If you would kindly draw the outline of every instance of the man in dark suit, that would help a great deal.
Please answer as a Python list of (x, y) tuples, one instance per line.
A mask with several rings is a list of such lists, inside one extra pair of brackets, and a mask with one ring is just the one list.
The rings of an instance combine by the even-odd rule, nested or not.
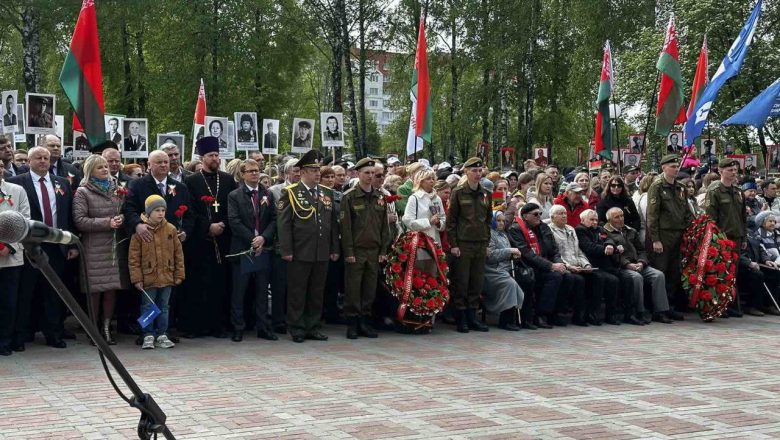
[(8, 94), (5, 101), (6, 108), (5, 108), (3, 120), (3, 125), (8, 128), (15, 127), (17, 124), (16, 106), (13, 94)]
[(19, 174), (26, 172), (27, 170), (17, 166), (14, 162), (14, 151), (11, 139), (4, 135), (0, 135), (0, 159), (4, 164), (4, 175), (5, 179), (8, 179)]
[(301, 179), (299, 183), (288, 186), (282, 190), (280, 199), (277, 203), (279, 210), (277, 224), (281, 258), (288, 263), (288, 304), (287, 311), (288, 327), (294, 342), (299, 343), (307, 339), (323, 341), (329, 338), (320, 332), (323, 296), (329, 261), (337, 261), (340, 247), (337, 217), (332, 190), (319, 184), (320, 167), (315, 150), (310, 150), (295, 164), (301, 171)]
[(54, 135), (45, 135), (42, 139), (42, 146), (46, 148), (50, 154), (50, 172), (56, 176), (62, 177), (68, 180), (68, 181), (74, 193), (81, 181), (83, 176), (82, 172), (62, 158), (62, 144), (60, 138)]
[(162, 145), (158, 148), (168, 154), (170, 170), (169, 177), (179, 182), (184, 182), (184, 179), (192, 174), (192, 172), (185, 169), (181, 166), (179, 148), (175, 143), (167, 142)]
[(124, 140), (124, 151), (146, 151), (146, 138), (141, 135), (140, 126), (139, 122), (135, 121), (131, 121), (128, 126), (129, 134), (126, 131), (126, 136)]
[[(71, 218), (72, 196), (70, 184), (67, 179), (56, 176), (50, 172), (50, 154), (46, 148), (34, 147), (29, 152), (30, 172), (13, 177), (8, 181), (23, 186), (30, 202), (30, 211), (31, 219), (43, 222), (52, 227), (67, 231), (71, 229)], [(21, 288), (19, 294), (17, 309), (17, 319), (12, 346), (15, 351), (23, 351), (25, 342), (32, 341), (33, 333), (31, 318), (33, 298), (35, 295), (43, 301), (43, 331), (47, 345), (57, 348), (65, 348), (66, 344), (63, 340), (64, 324), (64, 306), (58, 295), (39, 271), (26, 262), (21, 275)], [(41, 247), (48, 257), (50, 266), (61, 276), (64, 274), (66, 261), (78, 257), (78, 249), (43, 242)]]
[(273, 123), (268, 122), (267, 125), (267, 132), (264, 136), (263, 149), (276, 149), (278, 144), (278, 135), (273, 130)]
[(122, 136), (118, 132), (119, 121), (118, 118), (113, 117), (108, 120), (109, 131), (105, 133), (106, 140), (109, 140), (118, 145), (122, 141)]
[[(241, 342), (245, 326), (244, 317), (244, 305), (246, 289), (252, 277), (254, 282), (256, 323), (257, 337), (276, 341), (278, 338), (271, 328), (267, 315), (267, 302), (271, 256), (273, 249), (273, 243), (276, 233), (276, 208), (272, 194), (260, 184), (260, 167), (256, 161), (249, 159), (241, 163), (240, 172), (244, 184), (228, 194), (228, 222), (232, 232), (230, 254), (245, 252), (251, 248), (256, 252), (248, 256), (235, 257), (233, 261), (233, 286), (231, 300), (231, 320), (234, 330), (232, 341)], [(267, 261), (265, 267), (251, 273), (242, 273), (242, 259), (263, 257)], [(274, 309), (278, 310), (277, 301), (284, 305), (284, 298), (272, 298)]]

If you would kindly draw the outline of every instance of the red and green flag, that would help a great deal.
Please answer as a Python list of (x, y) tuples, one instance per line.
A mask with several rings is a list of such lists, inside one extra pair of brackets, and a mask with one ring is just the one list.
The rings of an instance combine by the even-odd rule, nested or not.
[(65, 94), (74, 110), (74, 130), (83, 131), (87, 137), (90, 144), (94, 146), (105, 140), (103, 84), (96, 12), (94, 0), (83, 0), (81, 9), (59, 79)]
[(709, 81), (708, 72), (708, 52), (707, 39), (705, 35), (702, 47), (699, 56), (695, 75), (693, 85), (690, 103), (686, 114), (689, 119), (694, 112), (696, 104)]
[(683, 92), (684, 87), (680, 65), (678, 43), (673, 14), (669, 21), (663, 47), (656, 66), (660, 73), (661, 77), (656, 116), (655, 132), (662, 136), (667, 136), (675, 124), (683, 124), (687, 119), (685, 111)]
[(412, 101), (412, 117), (410, 121), (410, 130), (407, 142), (407, 154), (411, 155), (422, 149), (422, 139), (431, 143), (432, 123), (432, 105), (430, 99), (430, 82), (428, 70), (427, 49), (427, 45), (425, 35), (425, 17), (423, 17), (420, 22), (415, 61), (415, 65), (410, 92), (410, 97)]
[(614, 88), (614, 75), (613, 71), (611, 49), (609, 41), (607, 39), (604, 48), (603, 60), (598, 91), (594, 143), (594, 153), (606, 158), (611, 159), (612, 155), (611, 148), (611, 132), (609, 108), (611, 98)]

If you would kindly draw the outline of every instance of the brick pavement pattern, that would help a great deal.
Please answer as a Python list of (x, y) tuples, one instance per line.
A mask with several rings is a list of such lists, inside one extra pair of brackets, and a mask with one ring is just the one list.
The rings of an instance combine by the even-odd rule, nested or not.
[[(184, 341), (172, 350), (142, 351), (125, 335), (115, 350), (145, 391), (151, 393), (167, 413), (169, 426), (179, 439), (667, 439), (780, 438), (780, 319), (770, 317), (731, 319), (705, 325), (689, 314), (686, 321), (668, 325), (573, 328), (512, 333), (494, 329), (488, 334), (457, 334), (449, 325), (439, 325), (430, 336), (382, 333), (378, 340), (345, 340), (343, 327), (325, 327), (331, 341), (294, 344), (287, 337), (274, 343), (249, 337), (239, 344), (211, 338)], [(133, 439), (139, 412), (124, 405), (114, 394), (100, 368), (95, 349), (87, 344), (83, 333), (65, 351), (45, 347), (40, 340), (23, 353), (0, 359), (0, 439)]]

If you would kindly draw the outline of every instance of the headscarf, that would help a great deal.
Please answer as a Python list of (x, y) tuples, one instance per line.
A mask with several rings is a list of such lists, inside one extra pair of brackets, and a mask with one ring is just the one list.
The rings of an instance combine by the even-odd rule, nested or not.
[(497, 219), (499, 215), (503, 216), (505, 212), (498, 210), (500, 211), (494, 211), (492, 216), (491, 225), (491, 229), (497, 231)]

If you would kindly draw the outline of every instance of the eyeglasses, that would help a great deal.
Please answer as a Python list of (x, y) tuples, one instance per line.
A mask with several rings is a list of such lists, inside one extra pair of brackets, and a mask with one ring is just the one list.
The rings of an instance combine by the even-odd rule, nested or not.
[(541, 216), (541, 212), (537, 212), (539, 211), (535, 212), (532, 212), (528, 214), (534, 216), (536, 217), (540, 217)]
[(610, 188), (622, 188), (622, 185), (620, 184), (610, 184)]

